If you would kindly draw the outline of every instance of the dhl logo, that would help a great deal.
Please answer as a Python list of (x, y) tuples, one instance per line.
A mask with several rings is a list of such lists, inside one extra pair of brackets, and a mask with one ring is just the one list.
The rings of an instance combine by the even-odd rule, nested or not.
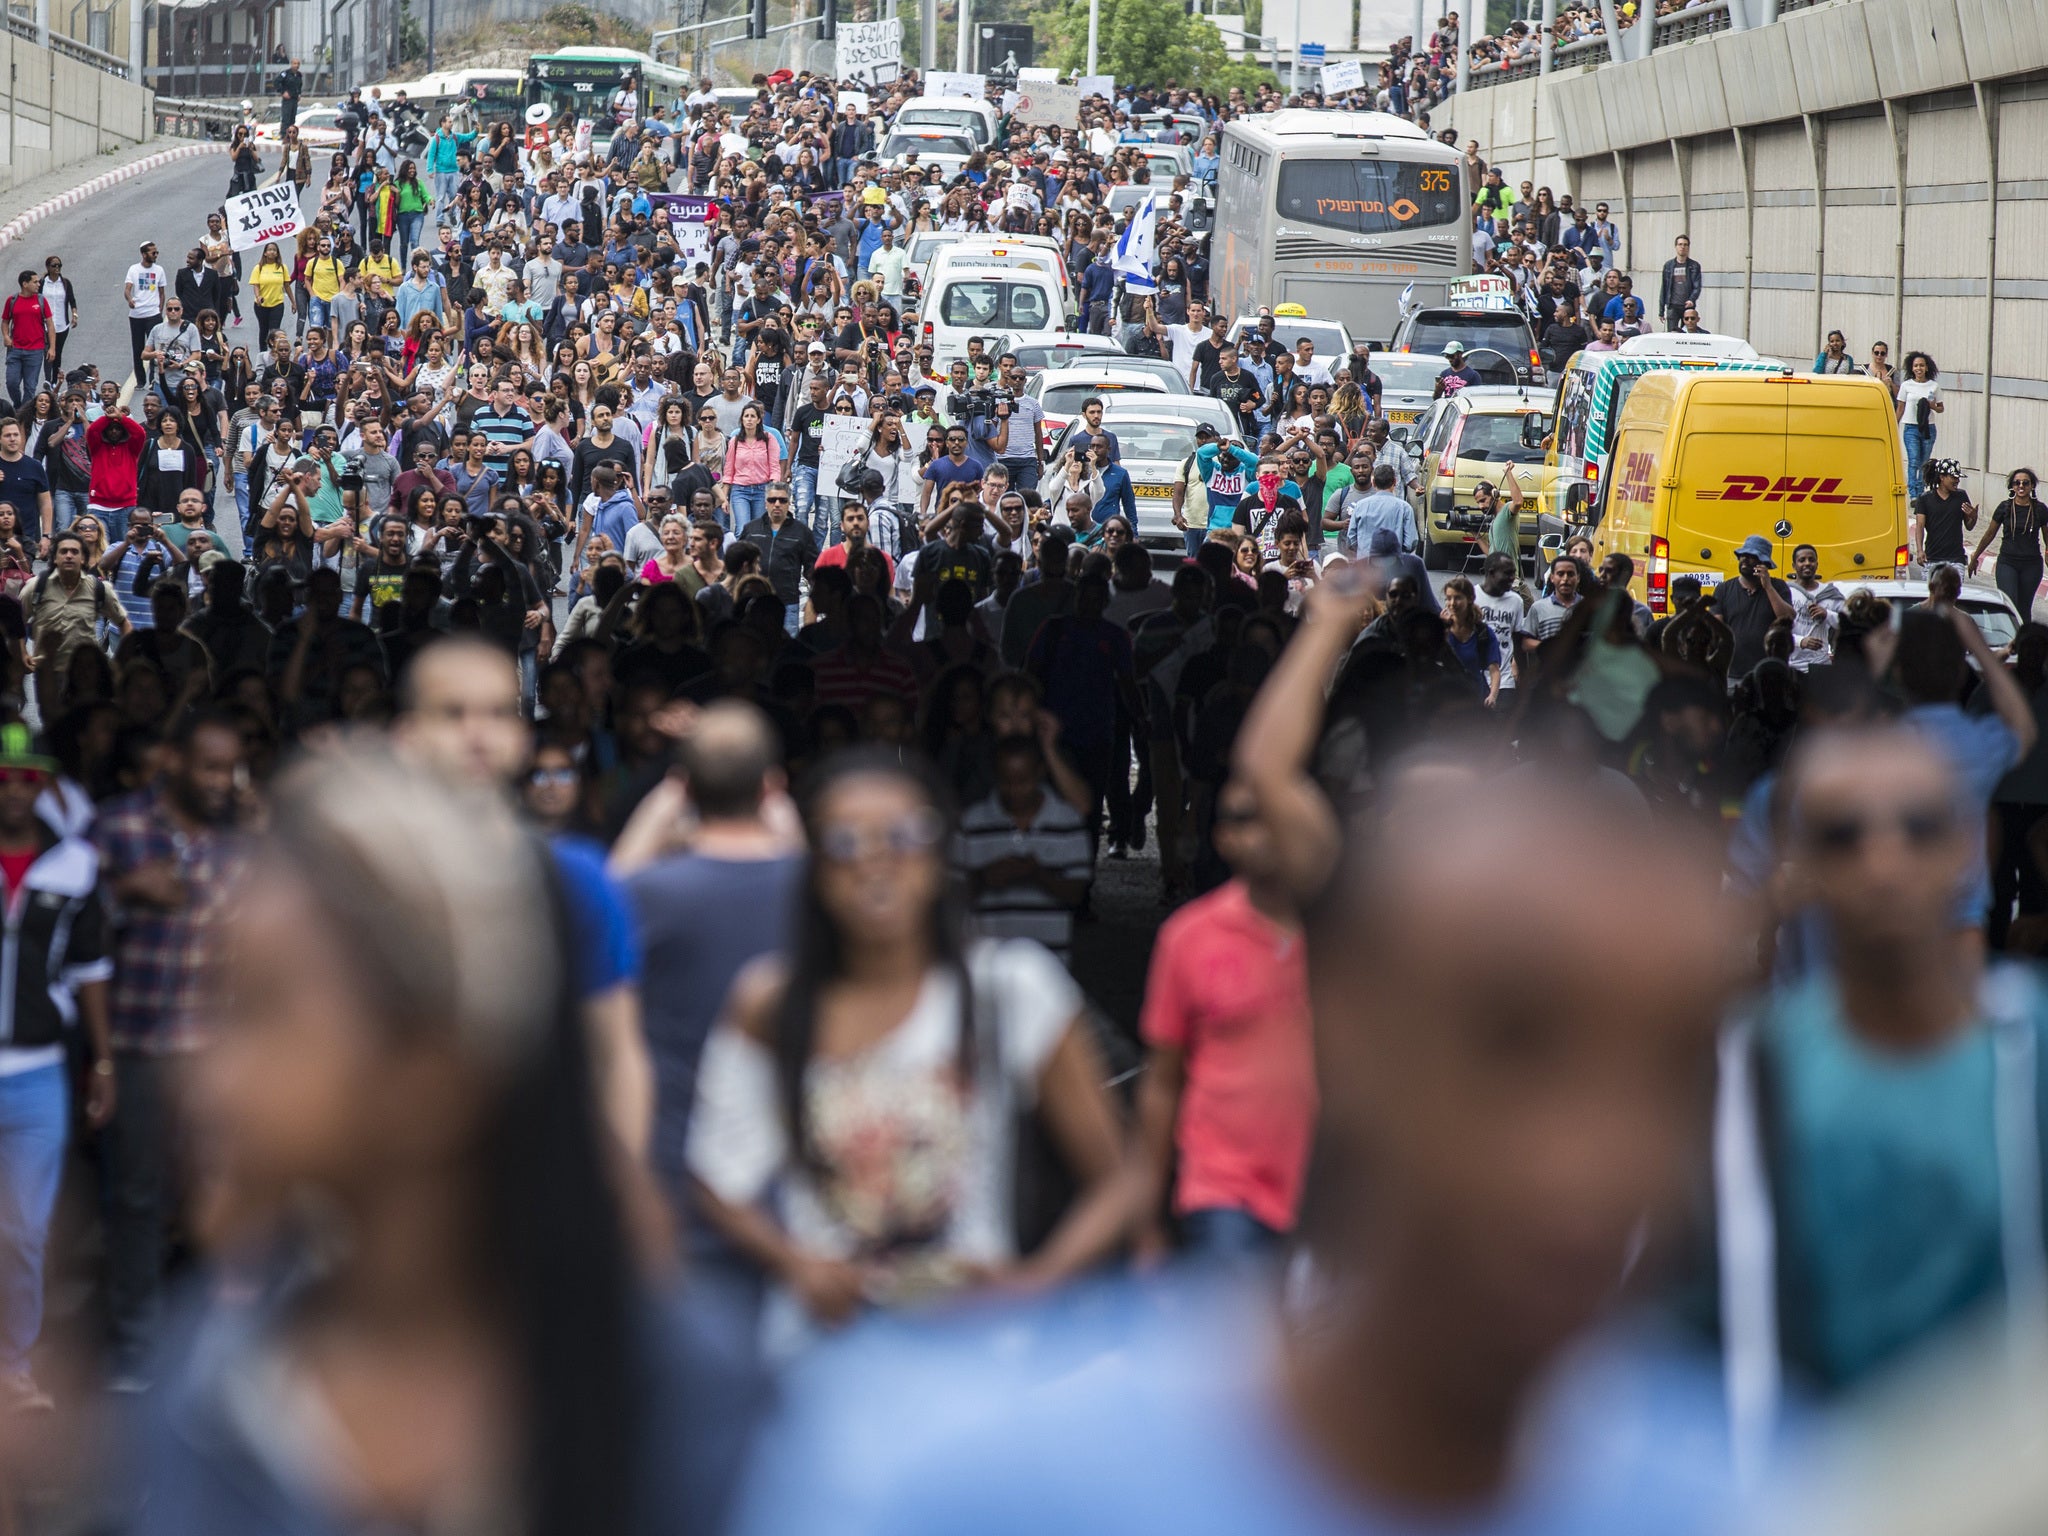
[(1843, 484), (1839, 477), (1828, 478), (1781, 476), (1774, 481), (1768, 476), (1732, 474), (1725, 477), (1721, 488), (1697, 490), (1697, 499), (1714, 500), (1861, 505), (1872, 504), (1872, 496), (1845, 494), (1838, 489)]

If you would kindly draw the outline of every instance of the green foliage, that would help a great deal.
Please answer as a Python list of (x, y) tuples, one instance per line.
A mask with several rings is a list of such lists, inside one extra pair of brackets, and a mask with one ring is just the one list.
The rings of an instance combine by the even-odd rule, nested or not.
[[(1249, 87), (1267, 75), (1256, 65), (1232, 60), (1214, 23), (1206, 17), (1187, 15), (1181, 0), (1101, 0), (1098, 42), (1098, 70), (1124, 82), (1201, 88), (1221, 92), (1233, 86)], [(1086, 65), (1087, 0), (1069, 0), (1041, 35), (1052, 34), (1043, 61), (1063, 70), (1079, 70)]]

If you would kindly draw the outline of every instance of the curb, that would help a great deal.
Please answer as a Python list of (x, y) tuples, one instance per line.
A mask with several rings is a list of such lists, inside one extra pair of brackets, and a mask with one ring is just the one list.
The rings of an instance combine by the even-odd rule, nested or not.
[(0, 227), (0, 248), (7, 246), (43, 220), (82, 201), (87, 197), (148, 171), (202, 154), (224, 152), (228, 146), (220, 143), (188, 144), (147, 156), (95, 177), (82, 184), (35, 205)]

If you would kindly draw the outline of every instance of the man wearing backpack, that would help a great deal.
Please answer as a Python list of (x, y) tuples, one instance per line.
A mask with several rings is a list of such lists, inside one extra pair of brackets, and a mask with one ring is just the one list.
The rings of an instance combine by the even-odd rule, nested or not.
[(4, 333), (6, 344), (5, 385), (8, 397), (17, 407), (25, 406), (33, 397), (55, 343), (51, 307), (40, 291), (40, 280), (35, 272), (24, 269), (18, 276), (18, 292), (0, 307), (0, 333)]
[(24, 595), (29, 641), (28, 663), (35, 680), (42, 720), (53, 723), (65, 708), (69, 658), (80, 648), (96, 643), (95, 622), (104, 618), (124, 636), (132, 629), (127, 613), (106, 582), (84, 570), (85, 548), (79, 535), (67, 531), (53, 539), (51, 567), (36, 578)]

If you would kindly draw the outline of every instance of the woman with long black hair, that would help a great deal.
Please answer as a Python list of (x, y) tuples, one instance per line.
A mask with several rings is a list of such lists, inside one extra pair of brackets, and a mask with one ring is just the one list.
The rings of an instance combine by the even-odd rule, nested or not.
[(1989, 524), (1971, 554), (1970, 574), (1975, 575), (1985, 550), (1996, 535), (2003, 533), (1994, 568), (1996, 584), (2014, 603), (2023, 622), (2030, 619), (2044, 572), (2043, 544), (2043, 504), (2038, 494), (2038, 474), (2026, 467), (2013, 470), (2008, 479), (2008, 498), (1992, 511)]
[[(496, 795), (458, 790), (384, 754), (351, 749), (308, 759), (280, 781), (267, 835), (255, 848), (226, 937), (221, 1000), (190, 1074), (208, 1237), (258, 1283), (216, 1290), (143, 1408), (134, 1468), (143, 1498), (139, 1527), (158, 1536), (241, 1536), (281, 1530), (517, 1530), (528, 1536), (664, 1536), (717, 1530), (757, 1397), (752, 1384), (716, 1367), (696, 1328), (645, 1286), (630, 1257), (562, 934), (572, 929), (549, 854)], [(202, 714), (181, 728), (180, 751), (212, 732), (236, 739), (232, 717)], [(386, 809), (373, 828), (344, 804), (364, 791)]]
[[(768, 1321), (770, 1347), (788, 1347), (865, 1309), (960, 1294), (997, 1282), (1024, 1289), (1054, 1286), (1107, 1256), (1127, 1231), (1139, 1203), (1080, 992), (1051, 953), (1031, 941), (966, 941), (948, 874), (949, 820), (937, 781), (891, 752), (852, 752), (828, 764), (805, 809), (813, 852), (786, 961), (759, 962), (739, 978), (703, 1055), (686, 1158), (709, 1218), (783, 1287)], [(1017, 1120), (1034, 1109), (1080, 1186), (1064, 1215), (1033, 1253), (1019, 1253)], [(768, 1216), (761, 1201), (771, 1188), (781, 1189), (780, 1216)]]

